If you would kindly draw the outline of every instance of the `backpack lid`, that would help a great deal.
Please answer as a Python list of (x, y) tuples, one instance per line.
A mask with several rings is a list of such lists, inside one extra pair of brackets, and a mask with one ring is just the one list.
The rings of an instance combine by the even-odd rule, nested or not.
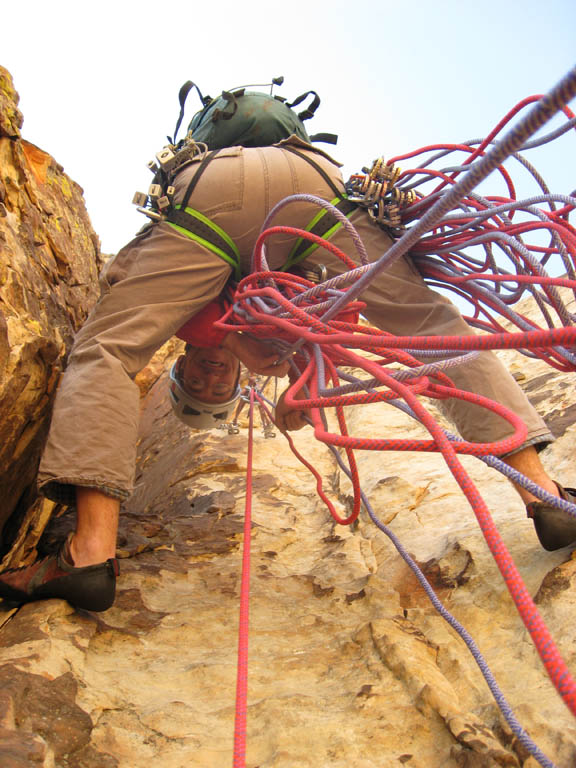
[(271, 146), (294, 134), (307, 143), (311, 141), (300, 117), (285, 102), (281, 97), (275, 97), (265, 93), (240, 90), (232, 92), (223, 92), (221, 96), (211, 102), (192, 119), (188, 129), (194, 141), (206, 143), (210, 150), (234, 146), (255, 147)]

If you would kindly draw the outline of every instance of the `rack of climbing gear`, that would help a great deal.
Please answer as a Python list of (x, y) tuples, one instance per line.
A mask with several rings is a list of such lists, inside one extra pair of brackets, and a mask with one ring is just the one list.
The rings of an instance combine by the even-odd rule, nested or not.
[(229, 435), (238, 435), (240, 431), (239, 419), (245, 407), (250, 403), (252, 398), (252, 392), (256, 393), (257, 399), (256, 401), (260, 418), (263, 436), (268, 439), (277, 437), (273, 422), (269, 414), (262, 404), (262, 391), (265, 387), (267, 382), (261, 385), (259, 378), (254, 376), (250, 376), (248, 383), (243, 387), (232, 421), (224, 423), (218, 425), (218, 429), (226, 430)]
[(135, 192), (132, 203), (137, 206), (137, 210), (142, 213), (153, 221), (163, 221), (173, 206), (175, 189), (172, 183), (177, 172), (181, 170), (187, 164), (194, 161), (201, 161), (209, 154), (206, 144), (194, 141), (188, 134), (180, 147), (173, 145), (164, 146), (147, 165), (148, 169), (154, 174), (153, 180), (150, 185), (147, 193)]
[[(293, 382), (285, 396), (287, 405), (309, 413), (315, 437), (328, 445), (353, 487), (354, 497), (350, 516), (340, 518), (322, 488), (322, 478), (298, 452), (287, 434), (292, 449), (316, 477), (319, 492), (337, 523), (352, 524), (363, 506), (374, 523), (391, 539), (442, 617), (458, 632), (472, 653), (496, 701), (518, 741), (546, 768), (555, 766), (523, 730), (470, 634), (442, 605), (420, 569), (391, 530), (378, 519), (362, 491), (353, 450), (440, 451), (471, 506), (488, 545), (549, 676), (570, 711), (576, 715), (576, 685), (495, 526), (486, 505), (458, 459), (459, 454), (474, 455), (546, 501), (576, 517), (576, 506), (550, 495), (496, 458), (519, 448), (526, 438), (526, 428), (517, 416), (493, 401), (455, 389), (447, 375), (451, 367), (464, 364), (481, 349), (516, 349), (564, 371), (576, 372), (576, 316), (566, 297), (568, 293), (576, 297), (576, 232), (568, 220), (576, 205), (576, 195), (552, 195), (543, 189), (531, 200), (518, 201), (503, 161), (538, 143), (529, 139), (556, 112), (564, 112), (568, 131), (576, 122), (566, 105), (576, 94), (576, 67), (546, 96), (523, 101), (485, 140), (438, 148), (433, 152), (465, 151), (469, 158), (458, 167), (385, 173), (381, 162), (373, 167), (373, 181), (357, 181), (359, 193), (365, 185), (373, 207), (390, 193), (390, 180), (404, 193), (415, 193), (401, 210), (401, 226), (412, 224), (379, 261), (369, 265), (361, 243), (352, 235), (360, 266), (328, 241), (295, 228), (271, 226), (270, 220), (280, 209), (310, 196), (296, 195), (283, 201), (272, 213), (258, 241), (253, 258), (253, 272), (238, 284), (232, 312), (217, 325), (223, 330), (247, 332), (268, 340), (274, 337), (285, 356), (294, 353)], [(459, 337), (393, 336), (373, 328), (338, 319), (343, 308), (360, 295), (366, 283), (410, 249), (428, 282), (455, 290), (472, 304), (474, 312), (467, 320), (485, 334)], [(304, 278), (268, 270), (264, 254), (266, 239), (280, 232), (308, 239), (335, 253), (349, 270), (318, 285)], [(421, 402), (422, 396), (432, 399), (458, 397), (499, 413), (514, 429), (513, 436), (490, 444), (470, 443), (440, 428)], [(348, 433), (345, 412), (347, 405), (384, 402), (405, 411), (428, 429), (430, 440), (412, 440), (357, 437)], [(509, 191), (508, 199), (483, 197), (472, 191), (493, 169), (500, 173)], [(533, 297), (541, 312), (542, 326), (511, 308), (527, 294)], [(235, 735), (235, 768), (244, 768), (245, 720)], [(532, 104), (529, 113), (497, 143), (494, 138), (517, 112)], [(538, 230), (549, 234), (549, 245), (527, 245), (525, 234)], [(553, 278), (545, 269), (552, 256), (561, 258), (566, 275)], [(431, 193), (425, 195), (418, 190), (418, 175), (439, 181)], [(324, 410), (335, 408), (340, 434), (330, 432)], [(494, 255), (495, 244), (503, 244), (503, 253), (513, 268), (503, 267)], [(260, 395), (251, 388), (251, 414)], [(515, 332), (505, 329), (498, 315), (509, 321)], [(351, 367), (364, 371), (365, 378), (348, 373)], [(478, 247), (483, 251), (481, 259), (467, 250)], [(518, 221), (517, 210), (534, 220)], [(246, 699), (242, 704), (245, 719)]]
[(396, 186), (402, 170), (393, 163), (386, 163), (382, 156), (375, 160), (370, 168), (364, 167), (361, 174), (352, 175), (346, 184), (346, 191), (348, 200), (367, 210), (371, 218), (379, 225), (397, 235), (405, 228), (402, 219), (402, 210), (416, 201), (416, 193), (410, 189), (404, 191)]

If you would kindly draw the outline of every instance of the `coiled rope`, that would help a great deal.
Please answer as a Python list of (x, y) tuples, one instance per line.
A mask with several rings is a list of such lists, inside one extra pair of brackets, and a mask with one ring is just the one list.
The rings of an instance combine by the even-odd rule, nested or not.
[[(499, 142), (485, 153), (506, 119), (475, 149), (465, 147), (471, 157), (461, 166), (421, 174), (442, 180), (432, 192), (404, 210), (404, 221), (420, 220), (376, 262), (369, 265), (356, 236), (353, 240), (363, 266), (351, 270), (349, 257), (330, 243), (297, 228), (265, 226), (254, 252), (254, 272), (239, 283), (234, 305), (220, 326), (224, 331), (244, 330), (258, 337), (275, 338), (286, 356), (299, 352), (292, 364), (294, 381), (285, 398), (290, 407), (309, 412), (315, 437), (329, 446), (352, 483), (354, 499), (351, 515), (341, 518), (323, 492), (321, 479), (310, 464), (303, 461), (316, 476), (318, 490), (336, 521), (348, 525), (358, 517), (362, 503), (377, 526), (387, 534), (416, 575), (435, 607), (467, 643), (511, 729), (542, 766), (554, 766), (521, 728), (471, 637), (441, 605), (433, 590), (392, 532), (377, 519), (361, 489), (353, 450), (439, 451), (472, 507), (489, 548), (550, 677), (569, 709), (576, 715), (576, 686), (493, 523), (485, 503), (458, 459), (457, 453), (473, 454), (546, 501), (576, 516), (576, 506), (549, 495), (496, 457), (519, 450), (526, 438), (526, 427), (516, 415), (494, 401), (454, 388), (444, 371), (484, 349), (517, 349), (564, 371), (576, 371), (576, 316), (569, 311), (558, 288), (570, 289), (576, 297), (576, 234), (567, 217), (576, 204), (574, 196), (550, 195), (547, 190), (527, 201), (516, 201), (513, 183), (501, 164), (506, 157), (543, 142), (526, 142), (556, 111), (563, 110), (573, 127), (575, 118), (564, 106), (576, 93), (576, 67), (548, 95), (539, 99), (528, 115)], [(410, 249), (428, 283), (452, 289), (472, 302), (474, 315), (465, 319), (490, 335), (456, 337), (398, 336), (337, 320), (339, 312), (358, 296), (369, 281)], [(338, 255), (349, 271), (318, 286), (292, 275), (268, 270), (265, 257), (265, 241), (278, 231), (310, 240)], [(416, 396), (438, 399), (457, 397), (496, 412), (510, 423), (515, 433), (506, 439), (486, 444), (470, 443), (442, 430)], [(343, 409), (363, 402), (385, 402), (403, 409), (426, 427), (431, 440), (396, 440), (350, 436)], [(483, 198), (471, 190), (495, 168), (503, 175), (510, 198)], [(545, 329), (509, 308), (529, 290), (544, 317)], [(566, 269), (566, 277), (549, 277), (544, 267), (552, 255), (559, 255)], [(525, 244), (526, 234), (545, 230), (550, 236), (550, 245)], [(329, 432), (324, 408), (335, 407), (340, 434)], [(495, 243), (513, 264), (514, 272), (506, 271), (493, 255)], [(369, 376), (361, 381), (340, 370), (342, 365), (363, 369)], [(510, 334), (496, 317), (498, 313), (521, 331)], [(512, 223), (517, 210), (538, 221)], [(483, 248), (483, 259), (464, 252), (464, 248)], [(467, 145), (443, 146), (440, 155)], [(381, 357), (370, 361), (360, 353), (370, 351)], [(294, 199), (310, 196), (295, 196), (278, 205), (273, 213)], [(414, 172), (405, 174), (405, 182), (414, 184)], [(422, 357), (431, 356), (437, 362), (422, 365)], [(389, 369), (392, 362), (404, 366), (400, 371)], [(455, 177), (465, 169), (465, 177), (456, 183)], [(343, 447), (347, 463), (335, 448)], [(537, 207), (546, 202), (549, 212)]]

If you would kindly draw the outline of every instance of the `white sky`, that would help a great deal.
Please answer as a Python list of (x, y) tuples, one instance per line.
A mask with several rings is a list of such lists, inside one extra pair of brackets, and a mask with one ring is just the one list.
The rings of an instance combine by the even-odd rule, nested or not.
[[(177, 97), (181, 84), (190, 78), (211, 96), (240, 84), (269, 82), (273, 76), (284, 75), (286, 84), (276, 92), (292, 98), (312, 88), (323, 100), (315, 119), (307, 123), (310, 132), (328, 131), (340, 134), (338, 148), (324, 147), (344, 163), (347, 175), (381, 155), (390, 156), (438, 141), (459, 141), (483, 136), (522, 97), (549, 90), (576, 62), (576, 3), (572, 0), (486, 0), (482, 3), (465, 3), (454, 0), (339, 0), (280, 4), (259, 0), (242, 2), (172, 3), (124, 0), (92, 2), (33, 2), (4, 4), (1, 15), (3, 29), (0, 63), (12, 73), (24, 118), (23, 137), (48, 151), (84, 189), (88, 211), (106, 254), (116, 252), (146, 220), (130, 203), (135, 190), (146, 191), (152, 179), (146, 164), (173, 133), (179, 109)], [(575, 138), (573, 133), (556, 143), (558, 147), (530, 155), (555, 191), (567, 193), (576, 187)], [(184, 128), (198, 107), (194, 92), (190, 94)]]

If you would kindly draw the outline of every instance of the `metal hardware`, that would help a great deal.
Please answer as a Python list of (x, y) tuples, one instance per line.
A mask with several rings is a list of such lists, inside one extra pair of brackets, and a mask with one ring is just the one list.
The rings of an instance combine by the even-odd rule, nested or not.
[(258, 402), (258, 407), (261, 420), (262, 424), (262, 432), (265, 438), (267, 439), (276, 437), (276, 434), (274, 430), (274, 426), (264, 408), (260, 402)]
[(322, 264), (317, 264), (312, 267), (302, 267), (302, 276), (307, 280), (316, 284), (322, 283), (327, 280), (328, 274), (326, 266)]
[[(218, 429), (226, 430), (229, 435), (239, 435), (240, 429), (238, 422), (240, 415), (245, 407), (250, 401), (250, 390), (253, 388), (258, 391), (262, 391), (263, 387), (260, 387), (260, 381), (257, 377), (251, 376), (247, 385), (242, 390), (234, 416), (231, 422), (222, 423), (218, 425)], [(267, 439), (276, 438), (276, 433), (275, 428), (273, 423), (262, 403), (257, 401), (257, 405), (262, 427), (262, 434)], [(268, 382), (269, 378), (264, 385), (264, 388)]]
[(147, 209), (142, 207), (138, 207), (137, 210), (145, 215), (149, 218), (155, 221), (159, 221), (163, 220), (162, 215), (150, 209)]
[(132, 204), (139, 206), (145, 206), (148, 201), (148, 196), (144, 193), (136, 192), (132, 200)]
[(415, 202), (416, 196), (412, 191), (404, 191), (397, 189), (395, 185), (402, 171), (393, 164), (387, 165), (383, 157), (375, 160), (370, 168), (366, 167), (362, 168), (362, 174), (352, 175), (346, 185), (346, 189), (349, 200), (366, 209), (373, 220), (384, 228), (395, 230), (401, 230), (405, 228), (402, 222), (402, 209)]
[(156, 153), (156, 158), (158, 162), (159, 162), (163, 169), (175, 158), (175, 154), (170, 147), (164, 147), (160, 152)]

